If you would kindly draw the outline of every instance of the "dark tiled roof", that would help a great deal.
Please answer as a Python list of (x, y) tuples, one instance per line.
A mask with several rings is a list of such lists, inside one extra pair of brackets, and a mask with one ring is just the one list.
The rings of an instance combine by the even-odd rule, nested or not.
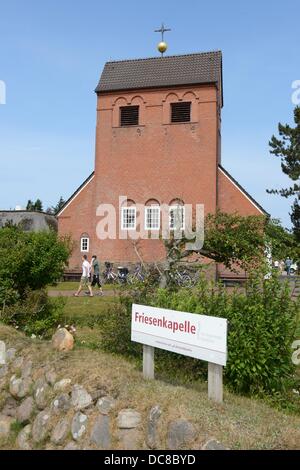
[(96, 89), (96, 93), (101, 93), (110, 91), (173, 86), (212, 83), (217, 83), (222, 90), (222, 55), (221, 51), (216, 51), (212, 52), (206, 52), (183, 55), (169, 56), (150, 58), (107, 62), (103, 70), (100, 80)]

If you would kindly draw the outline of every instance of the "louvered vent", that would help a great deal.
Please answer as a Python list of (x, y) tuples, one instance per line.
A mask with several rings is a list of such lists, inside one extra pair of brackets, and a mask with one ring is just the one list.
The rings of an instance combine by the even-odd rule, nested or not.
[(129, 126), (138, 125), (139, 123), (139, 106), (123, 106), (125, 107), (120, 107), (120, 125), (123, 126)]
[(191, 102), (181, 102), (177, 103), (171, 103), (171, 122), (173, 123), (186, 122), (190, 122), (191, 108)]

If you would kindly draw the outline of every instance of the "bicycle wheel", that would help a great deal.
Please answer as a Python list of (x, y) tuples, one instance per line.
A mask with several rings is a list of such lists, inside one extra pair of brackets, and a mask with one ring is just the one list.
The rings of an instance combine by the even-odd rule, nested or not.
[(183, 274), (181, 277), (181, 285), (184, 287), (192, 287), (193, 283), (193, 281), (189, 274)]
[(144, 282), (145, 280), (145, 276), (141, 273), (140, 272), (137, 276), (137, 280), (140, 282)]
[(115, 273), (111, 272), (110, 272), (108, 276), (108, 283), (111, 284), (115, 284), (117, 281), (117, 275)]
[(136, 279), (135, 275), (133, 274), (128, 274), (127, 277), (127, 283), (131, 285), (134, 284), (134, 283)]

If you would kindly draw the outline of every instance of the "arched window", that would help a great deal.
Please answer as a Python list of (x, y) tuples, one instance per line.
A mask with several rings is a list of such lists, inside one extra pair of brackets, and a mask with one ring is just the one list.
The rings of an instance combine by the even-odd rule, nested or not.
[(145, 230), (159, 230), (160, 228), (160, 206), (158, 201), (154, 199), (148, 200), (145, 206)]
[(135, 230), (136, 228), (136, 209), (135, 202), (131, 200), (126, 200), (128, 201), (125, 201), (121, 208), (121, 229), (124, 230)]
[(89, 252), (90, 239), (89, 238), (88, 234), (85, 233), (81, 235), (80, 242), (80, 246), (81, 252)]
[(184, 202), (180, 199), (175, 199), (170, 202), (169, 207), (169, 228), (172, 230), (184, 230), (185, 228), (185, 211)]

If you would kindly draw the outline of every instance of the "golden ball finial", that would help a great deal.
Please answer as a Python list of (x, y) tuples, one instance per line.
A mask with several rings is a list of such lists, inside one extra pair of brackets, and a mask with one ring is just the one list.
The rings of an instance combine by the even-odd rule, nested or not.
[(163, 54), (167, 49), (167, 43), (163, 41), (162, 41), (158, 44), (157, 48), (159, 52)]

